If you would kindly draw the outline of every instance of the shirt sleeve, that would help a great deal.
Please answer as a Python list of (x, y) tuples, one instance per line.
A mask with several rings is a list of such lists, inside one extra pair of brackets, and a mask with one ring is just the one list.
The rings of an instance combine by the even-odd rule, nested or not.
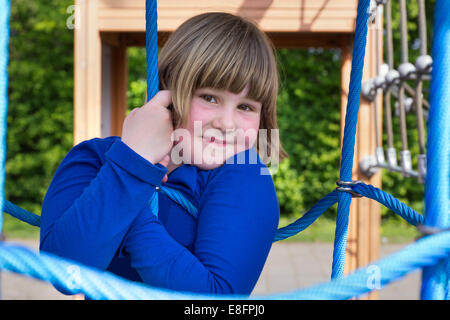
[(95, 138), (81, 143), (74, 147), (62, 161), (55, 174), (45, 196), (42, 208), (40, 249), (94, 267), (105, 270), (109, 265), (133, 220), (145, 208), (157, 185), (160, 185), (167, 169), (160, 164), (154, 165), (136, 153), (119, 139), (108, 138), (102, 139)]
[(262, 164), (223, 165), (210, 179), (200, 199), (197, 231), (195, 247), (192, 253), (177, 242), (169, 235), (162, 224), (148, 211), (141, 212), (133, 223), (125, 241), (125, 249), (131, 258), (132, 266), (136, 268), (144, 282), (153, 286), (188, 292), (214, 294), (240, 294), (249, 295), (255, 286), (269, 253), (279, 220), (279, 207), (271, 175), (261, 175)]

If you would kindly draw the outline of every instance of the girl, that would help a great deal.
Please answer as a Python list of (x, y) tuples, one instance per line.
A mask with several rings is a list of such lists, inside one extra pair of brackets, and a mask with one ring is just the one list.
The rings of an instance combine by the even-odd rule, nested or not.
[[(214, 294), (251, 294), (268, 255), (278, 224), (279, 208), (273, 181), (258, 153), (264, 151), (256, 142), (262, 129), (267, 130), (267, 152), (273, 160), (274, 147), (280, 150), (280, 158), (287, 156), (271, 133), (277, 130), (276, 109), (278, 74), (272, 47), (267, 37), (252, 23), (240, 17), (224, 13), (206, 13), (189, 19), (173, 33), (160, 53), (159, 62), (160, 92), (143, 107), (134, 109), (125, 119), (121, 137), (96, 138), (80, 143), (71, 150), (57, 169), (43, 202), (40, 249), (137, 281), (142, 281), (153, 286), (181, 291)], [(179, 190), (199, 211), (196, 219), (164, 194), (159, 192), (159, 213), (156, 217), (149, 206), (149, 200), (161, 185)]]

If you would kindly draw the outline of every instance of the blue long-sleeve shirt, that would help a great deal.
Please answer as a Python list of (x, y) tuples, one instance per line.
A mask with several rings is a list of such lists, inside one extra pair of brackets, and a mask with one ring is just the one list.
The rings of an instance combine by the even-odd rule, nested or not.
[[(167, 170), (164, 166), (147, 161), (122, 142), (120, 137), (113, 136), (106, 138), (96, 138), (85, 141), (73, 147), (60, 164), (52, 180), (43, 202), (41, 224), (40, 249), (103, 270), (107, 270), (131, 280), (144, 282), (150, 285), (174, 290), (213, 294), (250, 294), (256, 284), (269, 252), (278, 225), (279, 207), (271, 175), (261, 174), (261, 170), (267, 170), (253, 147), (233, 157), (233, 163), (228, 162), (214, 170), (202, 170), (193, 165), (184, 164), (169, 173), (167, 182), (161, 183)], [(159, 193), (159, 217), (154, 216), (149, 205), (149, 200), (155, 191), (155, 187), (162, 185), (179, 190), (198, 210), (197, 220), (163, 193)], [(248, 162), (256, 156), (257, 164)]]

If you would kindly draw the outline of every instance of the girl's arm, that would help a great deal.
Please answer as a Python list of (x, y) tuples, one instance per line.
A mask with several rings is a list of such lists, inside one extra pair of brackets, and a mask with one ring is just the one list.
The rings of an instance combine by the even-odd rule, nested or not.
[(154, 165), (137, 154), (117, 137), (111, 137), (103, 139), (94, 139), (80, 143), (71, 150), (61, 163), (55, 174), (44, 199), (42, 210), (40, 245), (40, 249), (104, 270), (108, 267), (132, 222), (141, 211), (145, 208), (157, 185), (160, 185), (167, 169), (158, 164)]
[(194, 251), (192, 253), (177, 242), (169, 235), (162, 224), (147, 210), (140, 213), (134, 222), (126, 238), (124, 249), (131, 256), (132, 266), (137, 269), (142, 279), (149, 285), (181, 291), (215, 294), (250, 294), (259, 277), (270, 249), (274, 235), (278, 225), (279, 209), (274, 186), (270, 175), (261, 175), (260, 170), (264, 165), (236, 164), (225, 165), (215, 171), (202, 196), (199, 207), (198, 228)]

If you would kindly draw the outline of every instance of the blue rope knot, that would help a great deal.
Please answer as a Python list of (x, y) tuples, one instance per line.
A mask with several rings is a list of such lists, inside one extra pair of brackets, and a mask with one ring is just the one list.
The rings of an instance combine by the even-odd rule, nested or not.
[(352, 187), (358, 184), (362, 184), (363, 182), (359, 180), (345, 181), (340, 180), (336, 182), (337, 187), (338, 186), (335, 191), (343, 192), (347, 192), (351, 194), (352, 196), (352, 198), (360, 198), (364, 196), (353, 190)]

